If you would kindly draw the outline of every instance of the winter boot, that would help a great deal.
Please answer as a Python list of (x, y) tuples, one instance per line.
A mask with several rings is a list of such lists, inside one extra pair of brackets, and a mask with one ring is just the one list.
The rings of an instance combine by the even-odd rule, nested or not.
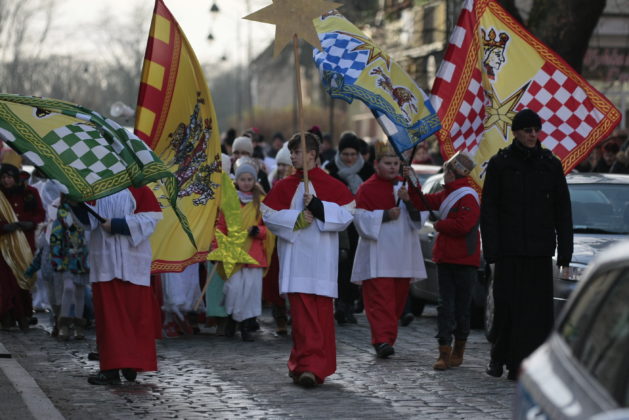
[(240, 331), (242, 340), (246, 342), (251, 342), (255, 341), (254, 337), (251, 331), (252, 321), (254, 321), (254, 318), (248, 318), (250, 319), (243, 320), (240, 324)]
[(85, 339), (85, 335), (84, 330), (85, 330), (86, 320), (82, 318), (74, 318), (74, 338), (78, 340), (82, 340)]
[(236, 323), (232, 318), (231, 316), (227, 316), (226, 324), (224, 330), (224, 336), (230, 338), (234, 336), (235, 335), (236, 327)]
[(74, 318), (66, 317), (59, 317), (57, 324), (58, 328), (58, 333), (57, 338), (62, 341), (67, 341), (70, 337), (70, 327)]
[(449, 363), (450, 355), (453, 347), (447, 345), (439, 345), (439, 358), (433, 366), (433, 370), (445, 370), (449, 367)]
[(466, 340), (455, 340), (455, 344), (450, 357), (449, 364), (450, 367), (457, 367), (461, 365), (463, 361), (463, 357), (466, 343)]

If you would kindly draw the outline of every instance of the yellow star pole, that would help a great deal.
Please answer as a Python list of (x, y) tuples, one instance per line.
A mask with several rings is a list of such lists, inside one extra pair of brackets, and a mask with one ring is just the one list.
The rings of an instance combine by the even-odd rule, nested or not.
[(324, 0), (273, 0), (272, 4), (245, 17), (244, 19), (276, 25), (276, 29), (274, 49), (274, 57), (277, 57), (292, 37), (294, 56), (299, 128), (301, 139), (301, 149), (304, 161), (303, 162), (304, 184), (306, 194), (309, 193), (308, 169), (306, 165), (306, 148), (301, 84), (299, 46), (298, 41), (300, 36), (314, 48), (322, 49), (314, 24), (313, 20), (327, 12), (342, 6), (342, 4)]

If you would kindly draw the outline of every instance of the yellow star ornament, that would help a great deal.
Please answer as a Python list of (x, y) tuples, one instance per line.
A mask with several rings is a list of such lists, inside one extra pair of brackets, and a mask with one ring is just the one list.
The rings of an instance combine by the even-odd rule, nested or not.
[(249, 255), (243, 248), (248, 236), (247, 230), (243, 228), (239, 228), (230, 232), (227, 236), (217, 229), (215, 233), (218, 247), (207, 256), (207, 260), (222, 262), (226, 277), (229, 278), (235, 271), (237, 264), (258, 264), (258, 261)]
[(273, 0), (272, 4), (249, 15), (243, 18), (264, 23), (276, 24), (276, 29), (274, 51), (274, 57), (278, 56), (282, 50), (293, 38), (295, 34), (317, 49), (322, 50), (322, 48), (313, 21), (316, 18), (331, 10), (342, 6), (342, 4), (323, 0)]

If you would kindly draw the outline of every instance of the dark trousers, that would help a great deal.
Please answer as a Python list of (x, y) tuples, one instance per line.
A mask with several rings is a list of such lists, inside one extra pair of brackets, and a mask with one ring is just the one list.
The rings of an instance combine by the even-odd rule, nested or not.
[(453, 335), (456, 340), (466, 340), (470, 331), (470, 308), (472, 297), (472, 289), (477, 273), (477, 268), (472, 266), (442, 263), (444, 264), (437, 264), (439, 287), (439, 295), (437, 323), (438, 323), (438, 332), (436, 336), (440, 345), (451, 345)]
[(494, 323), (492, 331), (493, 342), (491, 352), (492, 362), (506, 366), (509, 371), (517, 370), (522, 360), (532, 353), (535, 349), (543, 343), (550, 333), (554, 322), (553, 299), (552, 263), (551, 257), (504, 257), (495, 263), (493, 290), (494, 296)]

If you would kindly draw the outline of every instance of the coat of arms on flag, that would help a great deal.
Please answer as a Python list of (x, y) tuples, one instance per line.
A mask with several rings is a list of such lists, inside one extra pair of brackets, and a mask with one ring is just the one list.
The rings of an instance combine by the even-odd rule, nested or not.
[(564, 171), (568, 172), (589, 154), (596, 144), (607, 136), (620, 121), (620, 113), (606, 98), (579, 75), (561, 58), (532, 35), (500, 6), (495, 0), (466, 0), (457, 24), (452, 32), (449, 45), (433, 86), (431, 100), (444, 126), (438, 133), (442, 154), (446, 159), (462, 149), (474, 156), (477, 164), (472, 176), (479, 189), (482, 185), (487, 161), (500, 149), (512, 142), (511, 121), (518, 111), (528, 108), (538, 113), (544, 123), (539, 137), (543, 146), (551, 150), (563, 163)]
[(332, 11), (315, 20), (315, 24), (323, 50), (313, 50), (314, 59), (319, 69), (323, 85), (332, 97), (342, 99), (351, 103), (355, 97), (364, 102), (370, 109), (398, 153), (406, 151), (436, 132), (441, 126), (438, 118), (427, 96), (398, 64), (379, 48), (363, 33), (337, 11)]
[[(178, 188), (178, 206), (190, 221), (189, 230), (182, 229), (169, 204), (165, 201), (159, 184), (151, 185), (161, 204), (164, 216), (151, 238), (153, 253), (152, 272), (179, 272), (192, 263), (205, 261), (212, 240), (219, 199), (218, 195), (221, 182), (220, 134), (211, 96), (200, 65), (193, 50), (175, 19), (162, 0), (156, 0), (145, 56), (136, 114), (135, 133), (149, 145), (168, 167), (177, 182)], [(185, 234), (194, 237), (195, 246), (186, 239)]]

